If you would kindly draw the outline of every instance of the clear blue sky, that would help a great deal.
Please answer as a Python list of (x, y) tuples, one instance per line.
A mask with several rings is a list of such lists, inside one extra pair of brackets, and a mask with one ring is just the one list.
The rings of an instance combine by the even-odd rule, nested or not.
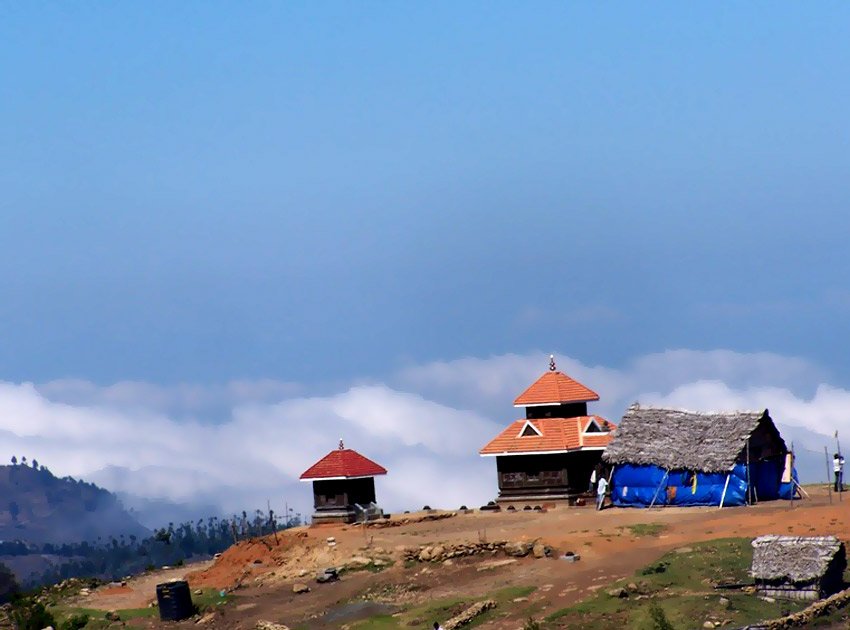
[(412, 361), (559, 347), (589, 363), (615, 364), (637, 354), (671, 348), (765, 350), (811, 358), (847, 382), (846, 340), (850, 315), (850, 5), (843, 3), (602, 4), (598, 3), (248, 3), (186, 2), (104, 3), (17, 2), (0, 4), (0, 378), (19, 381), (75, 377), (104, 382), (133, 378), (167, 382), (269, 377), (305, 381), (380, 375)]

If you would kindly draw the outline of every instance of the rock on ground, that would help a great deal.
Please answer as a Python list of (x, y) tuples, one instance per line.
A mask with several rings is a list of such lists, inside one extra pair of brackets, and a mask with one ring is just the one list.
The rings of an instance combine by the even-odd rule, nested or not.
[(496, 602), (492, 600), (485, 600), (474, 604), (456, 616), (447, 621), (443, 626), (446, 630), (455, 630), (471, 623), (476, 617), (497, 606)]

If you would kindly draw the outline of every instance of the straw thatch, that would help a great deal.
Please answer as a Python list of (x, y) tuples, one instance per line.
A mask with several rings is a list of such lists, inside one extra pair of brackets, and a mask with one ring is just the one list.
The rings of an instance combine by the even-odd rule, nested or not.
[(662, 408), (642, 407), (636, 403), (630, 407), (622, 419), (603, 456), (606, 461), (613, 464), (655, 465), (669, 470), (680, 469), (711, 473), (730, 471), (746, 445), (747, 440), (758, 426), (763, 417), (770, 419), (767, 410), (760, 412), (741, 411), (718, 413), (700, 413)]
[(804, 584), (818, 581), (826, 575), (832, 563), (837, 561), (838, 565), (834, 570), (840, 575), (846, 565), (846, 557), (843, 543), (833, 536), (819, 537), (803, 537), (768, 535), (754, 539), (752, 543), (754, 550), (751, 575), (757, 580), (774, 581), (785, 581), (797, 584)]

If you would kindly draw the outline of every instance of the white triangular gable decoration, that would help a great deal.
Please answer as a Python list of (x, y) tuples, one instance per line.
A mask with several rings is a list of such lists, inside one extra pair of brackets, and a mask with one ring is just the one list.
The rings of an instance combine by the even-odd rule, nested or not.
[[(590, 421), (584, 429), (584, 433), (605, 433), (608, 432), (604, 430), (601, 425), (597, 422), (595, 417), (591, 417)], [(592, 425), (596, 429), (591, 430)]]
[(532, 423), (527, 419), (517, 437), (521, 437), (542, 436), (541, 431)]

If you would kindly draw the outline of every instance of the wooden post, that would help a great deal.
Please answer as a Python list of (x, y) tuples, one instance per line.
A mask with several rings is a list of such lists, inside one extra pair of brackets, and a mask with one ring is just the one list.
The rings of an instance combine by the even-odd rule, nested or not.
[(725, 498), (727, 491), (731, 475), (731, 473), (729, 473), (725, 482), (723, 491), (720, 502), (719, 509), (722, 509), (725, 501)]
[(616, 465), (612, 465), (611, 471), (608, 476), (608, 484), (606, 490), (610, 495), (612, 507), (613, 507), (613, 493), (612, 489), (611, 482)]
[(832, 504), (832, 481), (830, 477), (830, 468), (829, 463), (828, 450), (826, 446), (824, 446), (825, 461), (826, 465), (827, 477), (827, 482), (829, 497), (830, 504)]
[(793, 474), (794, 468), (794, 445), (792, 441), (791, 445), (791, 449), (790, 453), (791, 457), (790, 462), (790, 467), (789, 474), (791, 486), (791, 492), (789, 496), (789, 509), (793, 507), (794, 497), (796, 492), (796, 488), (794, 482)]

